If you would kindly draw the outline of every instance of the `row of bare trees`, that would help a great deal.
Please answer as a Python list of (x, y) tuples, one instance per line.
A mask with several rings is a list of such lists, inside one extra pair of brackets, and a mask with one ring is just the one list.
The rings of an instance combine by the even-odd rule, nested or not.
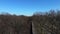
[(50, 10), (50, 12), (42, 13), (39, 12), (35, 13), (31, 16), (25, 16), (23, 15), (19, 16), (15, 15), (5, 14), (6, 15), (2, 14), (0, 16), (0, 34), (32, 34), (32, 22), (34, 24), (37, 34), (60, 34), (60, 11), (58, 11)]

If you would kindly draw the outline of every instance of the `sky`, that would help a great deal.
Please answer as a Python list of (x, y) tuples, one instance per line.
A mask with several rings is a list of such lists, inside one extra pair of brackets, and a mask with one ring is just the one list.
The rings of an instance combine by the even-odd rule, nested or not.
[(52, 9), (54, 10), (58, 10), (56, 9), (60, 10), (60, 0), (0, 0), (0, 13), (6, 12), (12, 14), (21, 15), (25, 15), (29, 16), (33, 15), (33, 13), (41, 11), (42, 12), (48, 11)]

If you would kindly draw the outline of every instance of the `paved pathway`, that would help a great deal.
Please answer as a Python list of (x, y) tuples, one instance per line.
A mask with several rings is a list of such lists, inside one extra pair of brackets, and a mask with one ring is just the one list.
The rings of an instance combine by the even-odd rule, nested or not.
[(36, 34), (36, 32), (33, 22), (32, 23), (32, 30), (33, 34)]

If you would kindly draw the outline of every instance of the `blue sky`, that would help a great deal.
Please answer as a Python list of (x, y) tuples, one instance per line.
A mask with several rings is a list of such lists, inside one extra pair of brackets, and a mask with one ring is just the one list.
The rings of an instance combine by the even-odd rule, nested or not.
[(0, 13), (3, 12), (7, 12), (11, 14), (21, 15), (25, 15), (29, 16), (38, 11), (44, 12), (50, 10), (51, 9), (58, 10), (56, 9), (60, 10), (60, 0), (0, 0)]

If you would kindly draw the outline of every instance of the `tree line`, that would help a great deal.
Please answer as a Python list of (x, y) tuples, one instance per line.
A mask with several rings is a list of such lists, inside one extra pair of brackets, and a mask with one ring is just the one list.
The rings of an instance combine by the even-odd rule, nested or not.
[(34, 24), (37, 34), (60, 34), (60, 10), (56, 11), (54, 10), (50, 10), (50, 12), (41, 13), (39, 12), (34, 13), (32, 16), (18, 15), (20, 16), (15, 15), (5, 14), (1, 14), (0, 17), (0, 34), (33, 34), (32, 31), (32, 22)]

